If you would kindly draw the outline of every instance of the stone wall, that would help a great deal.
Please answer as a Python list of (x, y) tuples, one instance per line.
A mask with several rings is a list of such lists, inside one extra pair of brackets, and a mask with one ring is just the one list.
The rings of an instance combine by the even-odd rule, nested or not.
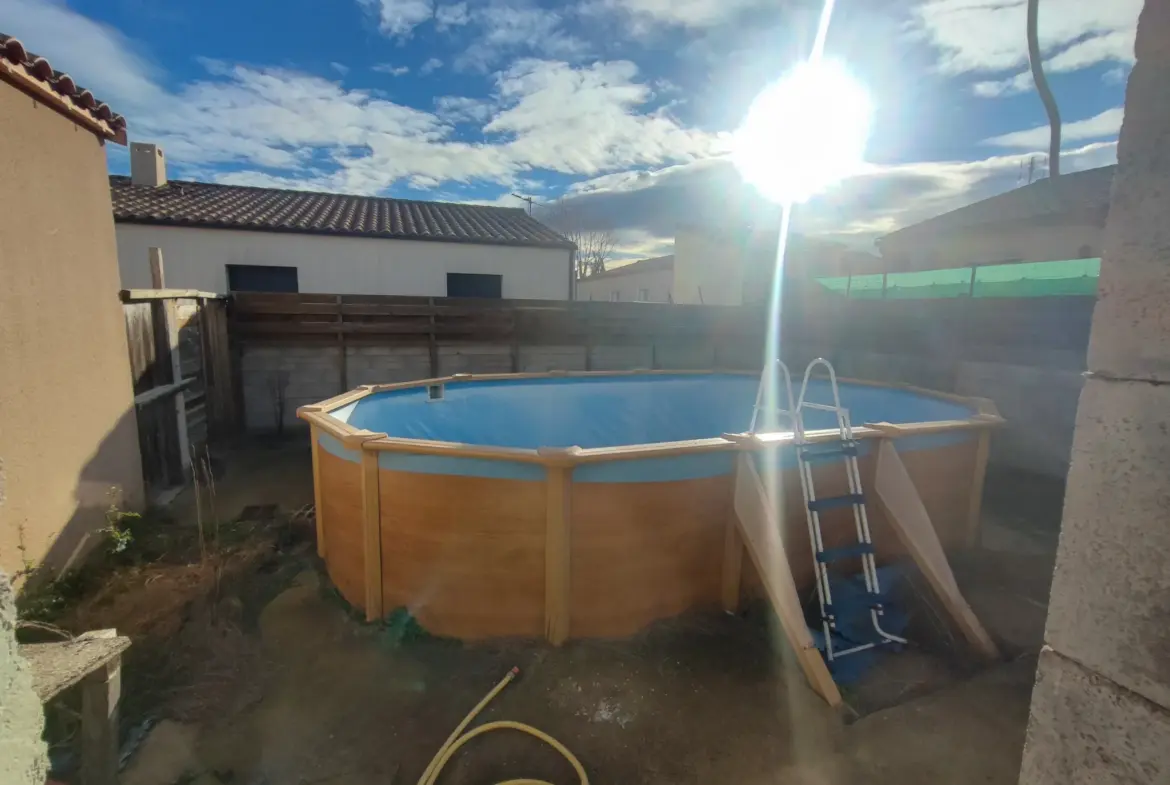
[(44, 717), (40, 702), (33, 691), (31, 677), (27, 663), (18, 655), (15, 634), (16, 615), (12, 590), (6, 575), (0, 571), (0, 781), (6, 785), (41, 785), (45, 782), (46, 766), (45, 746), (41, 739)]

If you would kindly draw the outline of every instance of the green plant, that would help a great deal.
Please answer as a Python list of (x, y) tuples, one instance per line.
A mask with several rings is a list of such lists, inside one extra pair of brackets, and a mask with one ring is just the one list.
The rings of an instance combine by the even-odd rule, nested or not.
[(98, 531), (107, 536), (107, 548), (110, 554), (122, 554), (134, 543), (134, 536), (126, 522), (130, 520), (136, 520), (142, 518), (139, 513), (121, 510), (118, 505), (119, 499), (119, 493), (117, 488), (111, 488), (109, 494), (110, 504), (105, 513), (106, 526)]

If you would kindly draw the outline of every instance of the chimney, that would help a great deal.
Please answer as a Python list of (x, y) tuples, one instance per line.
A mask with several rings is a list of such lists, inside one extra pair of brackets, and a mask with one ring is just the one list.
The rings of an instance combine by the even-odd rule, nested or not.
[(133, 185), (138, 186), (160, 187), (167, 184), (165, 160), (163, 150), (153, 143), (131, 143), (131, 180)]

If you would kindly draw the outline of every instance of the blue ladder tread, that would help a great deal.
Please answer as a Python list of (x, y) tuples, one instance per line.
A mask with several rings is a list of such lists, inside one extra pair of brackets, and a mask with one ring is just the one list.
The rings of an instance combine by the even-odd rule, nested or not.
[(816, 554), (817, 561), (823, 563), (862, 556), (868, 554), (873, 554), (874, 550), (873, 545), (868, 543), (857, 543), (853, 545), (823, 550)]
[(826, 448), (821, 446), (816, 449), (801, 447), (799, 455), (801, 460), (807, 463), (824, 462), (839, 459), (847, 456), (858, 457), (858, 448), (856, 442), (842, 441), (838, 445)]
[[(871, 609), (882, 610), (886, 604), (891, 603), (891, 598), (884, 594), (863, 593), (864, 604), (850, 602), (840, 609), (841, 613), (867, 612)], [(826, 603), (824, 607), (824, 617), (829, 618), (837, 616), (839, 611), (836, 604)]]
[(831, 497), (809, 501), (807, 505), (809, 510), (815, 512), (820, 512), (828, 510), (857, 505), (861, 505), (865, 503), (864, 495), (859, 493), (857, 494), (846, 494), (841, 496)]

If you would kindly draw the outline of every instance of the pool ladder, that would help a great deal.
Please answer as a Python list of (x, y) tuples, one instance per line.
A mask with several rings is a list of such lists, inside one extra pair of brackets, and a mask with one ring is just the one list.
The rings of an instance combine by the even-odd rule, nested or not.
[[(754, 406), (750, 432), (756, 434), (761, 413), (787, 418), (791, 425), (811, 545), (819, 606), (825, 642), (826, 657), (829, 661), (881, 645), (906, 643), (905, 639), (884, 631), (880, 622), (884, 610), (857, 460), (859, 443), (854, 438), (848, 409), (841, 406), (837, 378), (832, 365), (824, 358), (816, 358), (806, 368), (795, 408), (791, 377), (787, 366), (778, 358), (771, 369), (765, 368)], [(828, 566), (831, 562), (860, 558), (866, 591), (869, 614), (877, 639), (838, 650), (834, 649), (832, 633), (837, 631), (838, 612), (833, 603)], [(857, 540), (855, 544), (825, 549), (822, 534), (821, 513), (847, 507), (852, 509)], [(817, 498), (811, 465), (841, 460), (844, 464), (849, 492), (845, 495)], [(809, 443), (804, 426), (805, 410), (832, 412), (836, 419), (838, 436), (837, 441)], [(820, 403), (809, 400), (809, 382), (815, 369), (822, 368), (827, 371), (832, 403)], [(776, 384), (782, 379), (788, 409), (778, 408)], [(774, 407), (767, 403), (769, 388), (773, 394)], [(778, 423), (766, 423), (771, 427), (778, 427)]]

